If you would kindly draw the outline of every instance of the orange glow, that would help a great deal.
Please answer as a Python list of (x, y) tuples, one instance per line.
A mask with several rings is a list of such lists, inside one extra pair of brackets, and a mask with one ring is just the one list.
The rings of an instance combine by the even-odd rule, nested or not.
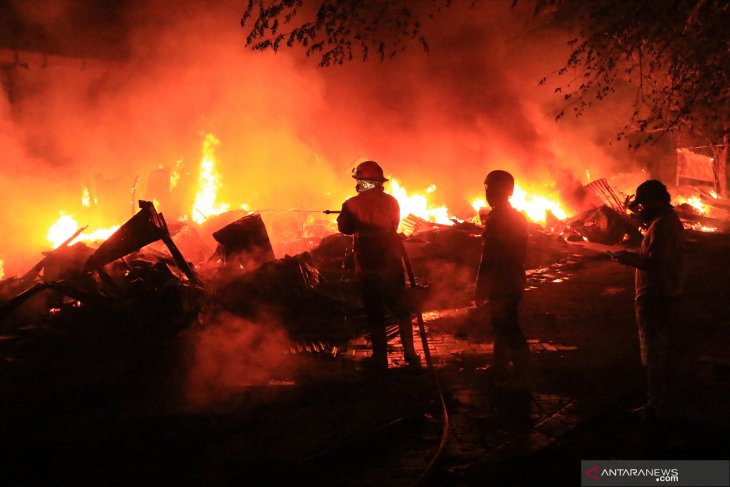
[(706, 213), (706, 209), (705, 205), (701, 202), (701, 200), (699, 196), (693, 196), (687, 199), (687, 203), (694, 207), (699, 213), (703, 215)]
[[(513, 207), (519, 211), (524, 212), (530, 220), (536, 223), (545, 223), (548, 211), (552, 212), (554, 216), (561, 220), (567, 218), (568, 214), (564, 211), (560, 202), (552, 198), (535, 194), (529, 194), (517, 184), (515, 184), (514, 191), (510, 201)], [(472, 201), (472, 206), (477, 212), (481, 209), (487, 207), (487, 202), (483, 199), (478, 198)]]
[(182, 164), (182, 160), (178, 160), (175, 165), (174, 169), (171, 171), (169, 181), (169, 190), (172, 191), (178, 184), (180, 177), (180, 169)]
[(60, 217), (56, 221), (48, 230), (47, 238), (54, 248), (56, 248), (60, 245), (67, 239), (79, 228), (78, 224), (73, 217), (62, 212)]
[(2, 259), (0, 259), (0, 279), (1, 281), (4, 277), (4, 260)]
[(687, 229), (704, 232), (709, 232), (711, 233), (719, 231), (716, 227), (708, 226), (702, 224), (698, 222), (694, 223), (690, 223), (684, 222), (684, 228)]
[(201, 163), (198, 181), (198, 189), (192, 211), (192, 220), (198, 223), (201, 223), (210, 217), (224, 212), (229, 209), (229, 204), (221, 203), (216, 202), (218, 189), (222, 186), (219, 175), (215, 167), (216, 163), (214, 149), (220, 142), (216, 137), (211, 134), (207, 134), (203, 142), (203, 156)]
[(436, 191), (436, 186), (432, 184), (426, 189), (425, 194), (409, 193), (396, 178), (391, 178), (389, 194), (396, 198), (400, 206), (401, 218), (404, 218), (411, 214), (431, 222), (447, 225), (453, 225), (453, 221), (449, 220), (449, 210), (444, 206), (436, 206), (428, 202), (428, 195)]
[(91, 206), (91, 200), (89, 190), (85, 185), (82, 189), (82, 195), (81, 202), (83, 207), (87, 208)]
[[(80, 228), (73, 216), (65, 214), (61, 211), (61, 215), (56, 221), (48, 230), (47, 239), (52, 245), (54, 249), (59, 246), (76, 232)], [(118, 225), (113, 227), (104, 229), (99, 229), (92, 232), (83, 233), (76, 238), (75, 241), (83, 241), (92, 242), (106, 239), (117, 230), (121, 227)]]
[(677, 204), (683, 204), (685, 203), (690, 205), (701, 215), (705, 215), (709, 212), (707, 208), (702, 202), (700, 196), (696, 195), (690, 197), (678, 196), (676, 200)]

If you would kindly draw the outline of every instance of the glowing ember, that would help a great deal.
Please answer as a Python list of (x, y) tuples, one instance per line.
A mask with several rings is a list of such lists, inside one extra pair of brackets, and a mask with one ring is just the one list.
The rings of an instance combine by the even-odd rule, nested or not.
[[(391, 178), (389, 194), (396, 198), (399, 204), (401, 213), (401, 218), (404, 218), (411, 214), (431, 222), (449, 225), (453, 225), (453, 221), (449, 220), (449, 213), (447, 208), (434, 206), (429, 203), (427, 196), (420, 194), (409, 194), (407, 190), (395, 179)], [(432, 185), (426, 190), (426, 194), (431, 194), (436, 190), (436, 186)]]
[(91, 200), (89, 190), (87, 187), (83, 187), (82, 190), (82, 195), (81, 202), (83, 207), (87, 208), (91, 206)]
[[(64, 242), (70, 237), (80, 228), (73, 216), (62, 213), (59, 218), (49, 229), (47, 236), (48, 241), (51, 242), (54, 249)], [(101, 229), (91, 232), (83, 233), (76, 238), (75, 241), (80, 240), (91, 242), (101, 240), (105, 240), (121, 227), (118, 225), (113, 227), (105, 229)]]
[(211, 216), (225, 212), (229, 209), (229, 205), (216, 202), (217, 192), (222, 185), (220, 181), (220, 177), (215, 168), (215, 158), (214, 149), (220, 142), (216, 137), (211, 134), (207, 134), (203, 142), (203, 158), (201, 162), (198, 182), (199, 186), (192, 212), (192, 218), (196, 223), (201, 223)]
[(683, 225), (685, 229), (693, 230), (697, 231), (706, 232), (716, 232), (719, 230), (715, 227), (707, 226), (702, 224), (698, 222), (696, 223), (692, 223), (684, 222)]
[[(560, 203), (550, 198), (533, 194), (529, 194), (516, 183), (514, 191), (510, 201), (513, 207), (519, 211), (525, 213), (530, 220), (536, 223), (545, 223), (548, 211), (552, 212), (554, 216), (561, 220), (567, 218), (567, 214), (562, 208)], [(487, 202), (483, 199), (476, 199), (472, 202), (472, 206), (477, 212), (481, 209), (487, 207)]]
[(710, 191), (710, 196), (715, 199), (719, 199), (719, 195), (713, 190), (714, 191)]
[(0, 279), (1, 281), (4, 277), (4, 260), (2, 259), (0, 259)]
[(169, 190), (172, 191), (177, 185), (179, 181), (180, 177), (180, 169), (182, 164), (182, 160), (178, 160), (176, 163), (175, 168), (171, 171), (169, 181)]

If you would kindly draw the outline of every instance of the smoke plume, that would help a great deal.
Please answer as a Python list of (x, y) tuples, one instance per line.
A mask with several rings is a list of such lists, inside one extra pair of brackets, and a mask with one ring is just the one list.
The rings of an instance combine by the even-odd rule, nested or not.
[[(560, 98), (537, 81), (560, 65), (566, 54), (567, 33), (538, 27), (522, 4), (512, 9), (509, 2), (481, 2), (474, 10), (455, 4), (424, 25), (432, 50), (427, 54), (415, 46), (399, 57), (383, 63), (375, 60), (322, 69), (298, 51), (285, 50), (276, 54), (247, 51), (240, 26), (241, 2), (108, 2), (105, 8), (99, 2), (67, 0), (42, 9), (37, 2), (11, 2), (8, 7), (19, 25), (45, 42), (6, 46), (2, 51), (3, 73), (0, 109), (3, 202), (0, 225), (4, 229), (0, 250), (7, 276), (21, 271), (47, 244), (45, 232), (61, 211), (75, 215), (82, 225), (112, 226), (131, 215), (131, 186), (139, 175), (136, 197), (156, 198), (168, 219), (190, 213), (204, 136), (211, 132), (220, 142), (215, 154), (222, 184), (217, 197), (233, 207), (335, 209), (352, 193), (351, 166), (361, 157), (376, 159), (409, 189), (420, 190), (435, 182), (435, 196), (458, 216), (470, 213), (469, 200), (482, 194), (482, 178), (490, 169), (510, 169), (525, 186), (561, 188), (582, 182), (587, 169), (594, 178), (630, 167), (630, 159), (618, 147), (607, 145), (621, 126), (622, 105), (616, 103), (581, 119), (553, 120)], [(181, 173), (175, 197), (153, 194), (149, 175), (161, 166)], [(96, 200), (93, 209), (81, 208), (81, 188), (90, 188)]]

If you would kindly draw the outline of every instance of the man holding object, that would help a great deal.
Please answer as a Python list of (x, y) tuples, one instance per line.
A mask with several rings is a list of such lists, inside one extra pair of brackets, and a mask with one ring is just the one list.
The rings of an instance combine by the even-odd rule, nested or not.
[(681, 275), (683, 236), (683, 226), (670, 203), (671, 199), (666, 187), (659, 180), (648, 180), (637, 187), (635, 199), (627, 207), (637, 214), (648, 228), (642, 242), (639, 252), (620, 251), (610, 255), (616, 262), (635, 267), (635, 306), (642, 364), (647, 368), (647, 403), (634, 411), (645, 415), (651, 415), (664, 405), (667, 395), (670, 343), (681, 290)]

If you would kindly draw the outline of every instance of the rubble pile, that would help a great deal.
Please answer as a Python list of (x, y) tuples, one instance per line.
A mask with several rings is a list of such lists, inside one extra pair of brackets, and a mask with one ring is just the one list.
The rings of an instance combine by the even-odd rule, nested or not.
[[(204, 317), (222, 311), (257, 323), (270, 321), (282, 324), (293, 342), (342, 344), (363, 330), (362, 305), (354, 275), (351, 238), (340, 234), (325, 235), (315, 247), (307, 240), (307, 252), (276, 258), (261, 214), (238, 210), (222, 214), (200, 226), (177, 221), (170, 228), (151, 202), (140, 201), (140, 211), (97, 247), (73, 242), (83, 228), (54, 250), (45, 253), (40, 261), (23, 275), (0, 280), (0, 363), (19, 377), (35, 366), (45, 371), (46, 383), (60, 388), (75, 376), (79, 384), (140, 384), (164, 370), (174, 370), (181, 349), (180, 332), (206, 326)], [(469, 305), (481, 253), (481, 225), (454, 220), (452, 225), (436, 224), (412, 215), (404, 219), (406, 231), (401, 237), (415, 273), (417, 286), (412, 292), (414, 305), (422, 309), (443, 309)], [(544, 228), (531, 223), (528, 253), (529, 284), (531, 288), (546, 282), (559, 282), (565, 276), (551, 266), (557, 263), (570, 267), (577, 264), (567, 242), (636, 245), (641, 239), (638, 221), (626, 213), (622, 196), (601, 179), (585, 187), (598, 202), (594, 207), (562, 221), (549, 214)], [(713, 208), (712, 220), (687, 203), (675, 206), (686, 226), (703, 225), (721, 229), (730, 227), (730, 204), (708, 195), (702, 201)], [(193, 254), (195, 265), (185, 259)], [(78, 371), (85, 371), (86, 377), (78, 378)]]

